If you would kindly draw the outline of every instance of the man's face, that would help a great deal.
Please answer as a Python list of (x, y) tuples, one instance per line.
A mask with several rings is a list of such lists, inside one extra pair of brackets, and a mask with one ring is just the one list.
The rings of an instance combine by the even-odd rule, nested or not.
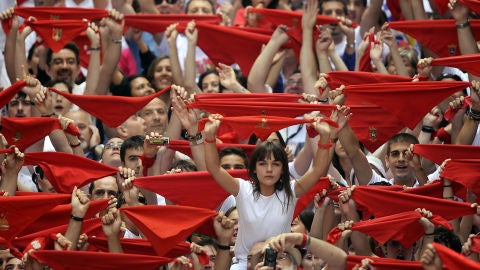
[(30, 99), (28, 95), (24, 98), (22, 98), (17, 95), (16, 97), (11, 100), (10, 101), (8, 105), (7, 116), (10, 117), (31, 117), (32, 115), (32, 109), (33, 103)]
[(288, 79), (286, 85), (284, 89), (284, 93), (289, 94), (300, 94), (304, 93), (304, 89), (302, 80), (301, 75), (301, 73), (293, 73)]
[(7, 270), (24, 270), (25, 268), (23, 262), (19, 259), (15, 257), (11, 257), (13, 258), (9, 258), (4, 269)]
[(53, 81), (58, 79), (63, 80), (73, 85), (80, 71), (80, 67), (75, 56), (74, 52), (68, 49), (63, 49), (58, 52), (52, 54), (52, 58), (50, 63), (48, 63), (47, 68), (47, 72), (50, 77)]
[(93, 145), (91, 147), (90, 142), (91, 138), (93, 134), (92, 130), (90, 127), (89, 115), (86, 112), (82, 111), (71, 111), (64, 116), (73, 120), (75, 125), (79, 131), (80, 133), (79, 139), (84, 152), (88, 151)]
[(415, 178), (415, 174), (413, 168), (409, 165), (409, 161), (405, 157), (407, 151), (411, 143), (407, 142), (395, 142), (390, 145), (390, 150), (386, 157), (386, 162), (387, 166), (390, 170), (393, 176), (395, 184), (399, 184), (402, 185), (410, 182)]
[(108, 176), (103, 178), (99, 179), (94, 182), (94, 189), (92, 190), (91, 199), (92, 201), (97, 200), (107, 199), (111, 197), (111, 196), (116, 197), (117, 197), (119, 193), (119, 189), (115, 177), (111, 176)]
[(9, 251), (9, 249), (4, 249), (0, 250), (0, 270), (3, 270), (5, 267), (9, 258), (13, 257), (13, 256)]
[(125, 154), (123, 167), (129, 168), (135, 171), (135, 176), (137, 177), (141, 177), (143, 172), (142, 173), (143, 168), (142, 163), (140, 156), (143, 155), (143, 148), (128, 148), (130, 149), (126, 149)]
[(165, 132), (167, 125), (168, 118), (167, 113), (167, 106), (160, 98), (155, 98), (147, 104), (140, 112), (140, 116), (145, 120), (146, 130), (145, 130), (148, 135), (151, 132), (157, 132), (161, 134)]
[(160, 14), (178, 14), (182, 13), (183, 9), (183, 7), (180, 0), (154, 0), (156, 9), (158, 10)]
[(145, 135), (146, 126), (145, 124), (145, 120), (141, 117), (136, 114), (131, 116), (121, 125), (123, 125), (127, 133), (127, 137), (129, 137), (137, 135)]
[(120, 151), (120, 148), (123, 142), (123, 140), (119, 138), (112, 138), (105, 144), (103, 153), (102, 158), (102, 162), (105, 164), (115, 167), (117, 167), (121, 165)]
[(400, 242), (395, 241), (391, 240), (387, 242), (386, 253), (386, 257), (389, 258), (403, 260), (409, 261), (413, 260), (413, 250), (414, 250), (413, 246), (412, 246), (408, 248), (404, 248), (400, 243)]
[(191, 1), (188, 6), (188, 10), (186, 12), (187, 14), (200, 15), (211, 15), (215, 14), (210, 3), (206, 0), (191, 0)]
[(202, 248), (210, 258), (209, 263), (203, 266), (203, 269), (205, 270), (209, 270), (214, 269), (215, 261), (217, 252), (216, 251), (215, 247), (211, 245), (206, 245), (202, 247)]
[[(344, 7), (342, 3), (337, 1), (330, 1), (322, 3), (322, 15), (333, 17), (335, 18), (347, 16), (346, 15), (344, 11)], [(332, 24), (327, 26), (332, 29), (332, 38), (335, 39), (341, 36), (343, 34), (342, 33), (338, 24)]]
[(244, 161), (242, 157), (234, 154), (229, 154), (231, 155), (226, 155), (221, 158), (220, 162), (220, 166), (226, 170), (241, 169), (246, 169), (246, 167)]
[(348, 0), (347, 8), (348, 12), (348, 18), (354, 22), (356, 23), (360, 23), (361, 17), (366, 8), (363, 4), (363, 0)]

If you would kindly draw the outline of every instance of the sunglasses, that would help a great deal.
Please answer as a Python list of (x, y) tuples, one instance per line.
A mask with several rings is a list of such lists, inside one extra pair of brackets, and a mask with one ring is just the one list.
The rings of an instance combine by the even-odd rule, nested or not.
[(42, 170), (39, 166), (35, 166), (33, 169), (33, 175), (32, 179), (35, 184), (38, 184), (38, 180), (44, 178), (44, 174)]
[(116, 145), (119, 149), (122, 146), (123, 142), (110, 142), (106, 144), (105, 145), (105, 149), (113, 149)]
[(155, 0), (155, 4), (158, 5), (162, 4), (163, 1), (166, 1), (166, 3), (171, 5), (176, 4), (178, 0)]

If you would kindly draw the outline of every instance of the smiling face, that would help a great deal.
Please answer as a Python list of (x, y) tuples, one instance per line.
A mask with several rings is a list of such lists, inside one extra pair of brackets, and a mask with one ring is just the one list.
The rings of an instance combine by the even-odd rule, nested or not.
[(136, 97), (146, 96), (155, 93), (155, 91), (152, 87), (149, 81), (144, 77), (137, 77), (130, 82), (131, 92), (131, 96)]
[(63, 80), (73, 85), (76, 79), (80, 72), (80, 66), (74, 53), (71, 49), (63, 49), (53, 54), (50, 62), (47, 66), (47, 73), (52, 80)]
[(386, 162), (387, 166), (390, 170), (393, 176), (395, 184), (399, 184), (401, 185), (408, 184), (415, 179), (415, 173), (413, 168), (409, 165), (409, 161), (406, 159), (405, 154), (409, 147), (411, 143), (409, 142), (395, 142), (390, 144), (390, 150), (386, 157)]
[(147, 104), (142, 110), (140, 110), (139, 114), (145, 121), (146, 128), (145, 132), (148, 134), (151, 132), (157, 132), (161, 134), (165, 132), (167, 125), (168, 118), (167, 113), (167, 107), (164, 101), (158, 98), (155, 98)]
[(220, 91), (220, 79), (218, 75), (213, 73), (211, 73), (203, 78), (201, 84), (203, 93), (219, 93)]
[(153, 75), (153, 79), (155, 86), (156, 90), (160, 90), (170, 85), (171, 85), (172, 80), (172, 76), (171, 63), (169, 58), (165, 58), (165, 59), (160, 60), (155, 67)]

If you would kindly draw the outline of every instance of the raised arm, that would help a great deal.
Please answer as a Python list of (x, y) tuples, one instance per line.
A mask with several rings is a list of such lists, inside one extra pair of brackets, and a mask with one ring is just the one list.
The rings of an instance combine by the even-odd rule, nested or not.
[[(314, 0), (308, 0), (307, 4), (303, 7), (302, 24), (302, 44), (300, 52), (300, 68), (302, 77), (302, 81), (304, 86), (304, 92), (308, 94), (319, 95), (314, 89), (314, 85), (316, 81), (317, 77), (317, 70), (314, 56), (313, 47), (313, 28), (316, 22), (318, 11), (319, 13), (318, 5), (318, 1)], [(321, 56), (323, 57), (326, 55), (322, 54)], [(329, 62), (325, 61), (321, 64)]]
[(187, 91), (192, 94), (197, 93), (201, 93), (201, 90), (195, 82), (196, 80), (196, 70), (195, 57), (195, 53), (198, 37), (198, 30), (195, 25), (195, 21), (191, 20), (187, 25), (187, 27), (185, 30), (185, 36), (187, 37), (188, 41), (187, 53), (186, 56), (185, 63), (184, 86)]
[[(24, 153), (20, 152), (18, 148), (12, 145), (13, 152), (7, 154), (3, 159), (2, 166), (4, 167), (1, 171), (0, 190), (5, 192), (9, 196), (15, 196), (17, 188), (17, 180), (18, 174), (24, 162)], [(3, 135), (0, 139), (4, 140)]]
[(178, 85), (183, 85), (183, 74), (180, 65), (178, 56), (178, 52), (176, 44), (178, 33), (176, 29), (178, 23), (167, 26), (165, 33), (168, 41), (170, 57), (170, 61), (172, 70), (173, 84)]
[(6, 33), (6, 39), (4, 51), (3, 51), (6, 70), (9, 79), (12, 84), (16, 82), (15, 67), (15, 60), (17, 36), (18, 32), (19, 25), (18, 16), (13, 14), (13, 7), (4, 11), (0, 14), (0, 20), (7, 20), (12, 17), (12, 26), (10, 32)]
[(71, 216), (67, 230), (64, 237), (74, 244), (70, 246), (69, 250), (75, 250), (77, 246), (77, 243), (79, 239), (82, 228), (84, 218), (89, 207), (90, 201), (87, 195), (81, 190), (75, 187), (72, 193), (72, 197), (71, 201), (72, 209)]
[[(472, 144), (476, 134), (480, 120), (480, 81), (472, 81), (472, 85), (470, 93), (472, 104), (470, 108), (470, 112), (468, 116), (464, 118), (464, 122), (462, 127), (456, 139), (455, 144), (459, 144), (470, 145)], [(473, 111), (475, 114), (471, 115)]]

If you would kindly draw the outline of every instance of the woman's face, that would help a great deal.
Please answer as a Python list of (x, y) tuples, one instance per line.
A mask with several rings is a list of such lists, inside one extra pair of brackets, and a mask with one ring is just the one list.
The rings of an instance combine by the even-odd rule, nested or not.
[[(65, 115), (71, 109), (72, 105), (72, 103), (67, 99), (61, 95), (51, 92), (52, 94), (52, 105), (54, 112), (58, 115)], [(63, 83), (57, 83), (52, 87), (62, 92), (69, 93), (68, 86)]]
[(291, 225), (291, 232), (294, 233), (299, 233), (306, 234), (307, 232), (307, 230), (304, 224), (303, 223), (299, 218), (300, 217), (296, 217), (293, 221)]
[(146, 96), (154, 93), (155, 91), (152, 87), (149, 81), (144, 77), (137, 77), (130, 82), (131, 90), (131, 96), (136, 97)]
[(213, 73), (211, 73), (203, 78), (201, 85), (202, 87), (202, 91), (205, 93), (219, 93), (220, 91), (220, 79), (218, 75)]
[(154, 71), (153, 78), (156, 90), (160, 90), (170, 85), (171, 85), (172, 79), (172, 73), (170, 59), (166, 58), (159, 61), (156, 66)]
[(234, 245), (236, 241), (238, 230), (238, 225), (239, 219), (238, 212), (235, 208), (235, 210), (231, 211), (229, 215), (228, 214), (228, 218), (235, 222), (234, 228), (234, 232), (232, 237), (231, 240), (231, 245)]
[[(413, 67), (411, 62), (407, 56), (402, 56), (403, 63), (409, 76), (412, 77), (415, 75), (415, 71), (416, 73), (415, 67)], [(393, 58), (390, 62), (389, 60), (389, 64), (387, 68), (388, 72), (393, 75), (398, 75), (393, 60)]]

